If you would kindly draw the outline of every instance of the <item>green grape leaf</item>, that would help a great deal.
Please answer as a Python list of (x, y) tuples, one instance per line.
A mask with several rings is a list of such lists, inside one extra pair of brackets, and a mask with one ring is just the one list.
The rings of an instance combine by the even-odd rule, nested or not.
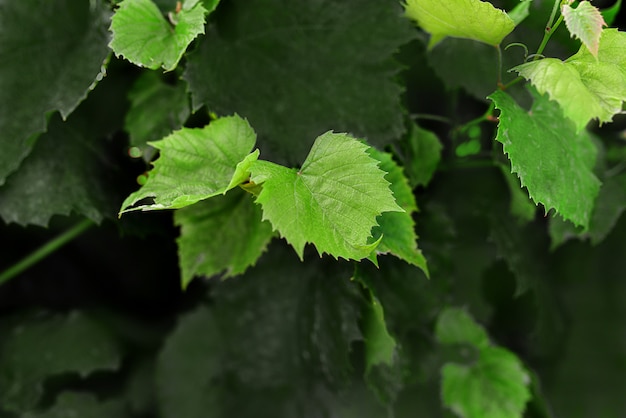
[(412, 217), (413, 213), (417, 211), (415, 197), (401, 168), (393, 160), (390, 154), (371, 148), (367, 151), (371, 156), (380, 162), (379, 168), (387, 173), (385, 179), (390, 182), (390, 188), (398, 204), (405, 212), (386, 212), (381, 215), (378, 220), (379, 225), (374, 227), (372, 233), (375, 238), (382, 237), (380, 243), (370, 256), (370, 260), (377, 264), (377, 255), (389, 253), (409, 263), (421, 268), (428, 277), (428, 271), (426, 260), (417, 245), (417, 236), (415, 232), (415, 224)]
[(267, 159), (290, 167), (302, 163), (315, 138), (332, 127), (336, 131), (349, 132), (381, 148), (403, 135), (405, 131), (401, 98), (403, 88), (394, 81), (402, 66), (392, 58), (400, 46), (417, 36), (408, 21), (402, 17), (397, 2), (392, 0), (378, 1), (358, 0), (354, 3), (325, 0), (318, 2), (292, 2), (281, 0), (234, 0), (226, 7), (219, 9), (220, 17), (229, 24), (208, 26), (206, 35), (188, 59), (184, 79), (188, 81), (194, 109), (204, 106), (219, 115), (237, 113), (247, 118), (258, 133), (259, 147)]
[(621, 112), (623, 103), (626, 99), (626, 73), (623, 69), (626, 64), (626, 33), (620, 32), (615, 29), (607, 29), (602, 32), (597, 58), (583, 45), (577, 53), (564, 62), (554, 58), (547, 58), (526, 63), (515, 67), (511, 70), (530, 80), (540, 93), (548, 93), (552, 99), (558, 102), (563, 109), (564, 115), (574, 121), (576, 125), (577, 131), (581, 131), (591, 119), (597, 118), (601, 122), (610, 122), (615, 114)]
[(114, 400), (100, 401), (93, 395), (85, 393), (73, 392), (63, 392), (58, 397), (55, 404), (48, 409), (42, 412), (28, 412), (20, 417), (23, 418), (67, 418), (71, 416), (85, 418), (109, 418), (113, 417), (120, 418), (128, 418), (123, 401), (115, 399)]
[(0, 59), (3, 63), (0, 67), (0, 164), (0, 186), (4, 183), (8, 175), (16, 170), (23, 159), (30, 153), (38, 134), (46, 130), (46, 115), (58, 110), (65, 119), (87, 95), (90, 87), (104, 75), (104, 64), (109, 54), (107, 29), (110, 14), (104, 1), (83, 2), (72, 0), (60, 0), (43, 4), (34, 0), (4, 2), (0, 14)]
[(147, 147), (147, 142), (159, 140), (173, 131), (181, 128), (190, 114), (190, 110), (185, 83), (179, 81), (173, 86), (162, 81), (156, 72), (144, 72), (136, 81), (128, 95), (131, 105), (125, 119), (125, 130), (129, 133), (131, 146), (142, 148)]
[(121, 349), (110, 333), (99, 324), (81, 312), (75, 311), (66, 315), (40, 316), (18, 322), (4, 335), (0, 351), (0, 403), (5, 410), (20, 412), (32, 409), (37, 405), (43, 394), (43, 383), (46, 378), (65, 373), (78, 373), (82, 378), (97, 370), (117, 370), (121, 364), (122, 356)]
[(383, 212), (403, 210), (395, 201), (388, 182), (384, 178), (385, 172), (378, 168), (378, 161), (367, 154), (368, 146), (348, 135), (328, 132), (317, 138), (307, 158), (300, 169), (291, 169), (265, 161), (256, 161), (251, 168), (251, 181), (263, 186), (256, 200), (263, 208), (263, 219), (271, 222), (273, 227), (292, 245), (302, 260), (305, 243), (313, 243), (320, 254), (328, 253), (335, 257), (358, 260), (367, 257), (378, 244), (380, 240), (368, 244), (368, 240), (372, 235), (372, 228), (377, 225), (376, 218)]
[(197, 36), (204, 33), (205, 15), (206, 11), (199, 0), (183, 0), (181, 10), (171, 12), (168, 16), (169, 22), (165, 18), (155, 3), (151, 0), (123, 0), (112, 19), (110, 29), (113, 34), (112, 40), (109, 45), (117, 56), (122, 56), (134, 64), (151, 69), (157, 69), (161, 67), (167, 71), (174, 70), (188, 46)]
[(58, 114), (53, 115), (48, 122), (47, 132), (41, 135), (32, 152), (24, 161), (21, 169), (9, 176), (6, 183), (0, 187), (0, 216), (6, 223), (13, 222), (23, 225), (31, 224), (46, 226), (54, 215), (68, 216), (73, 212), (84, 216), (99, 224), (104, 218), (115, 218), (120, 203), (127, 192), (121, 185), (128, 181), (121, 169), (123, 156), (119, 155), (119, 149), (103, 138), (122, 128), (123, 124), (127, 90), (130, 84), (114, 70), (110, 68), (110, 74), (92, 91), (87, 99), (63, 122)]
[(430, 182), (437, 168), (441, 159), (442, 144), (434, 133), (420, 127), (416, 124), (412, 123), (407, 137), (402, 144), (405, 151), (404, 166), (411, 187), (423, 186), (427, 186)]
[(435, 336), (440, 343), (446, 345), (469, 344), (481, 350), (490, 345), (489, 338), (484, 328), (476, 323), (466, 310), (461, 308), (446, 307), (439, 315), (435, 328)]
[(433, 47), (446, 37), (466, 38), (495, 46), (500, 44), (505, 37), (515, 28), (515, 22), (502, 10), (496, 8), (490, 3), (479, 0), (450, 0), (445, 2), (438, 0), (407, 0), (405, 6), (406, 15), (430, 34), (429, 48)]
[(528, 17), (530, 13), (529, 12), (530, 5), (531, 5), (533, 0), (521, 0), (520, 3), (507, 13), (511, 19), (512, 19), (516, 26), (518, 25)]
[[(259, 154), (258, 150), (250, 153), (256, 141), (255, 133), (246, 120), (236, 115), (219, 119), (202, 128), (184, 128), (171, 134), (162, 140), (150, 144), (162, 151), (160, 157), (154, 163), (154, 169), (150, 172), (146, 183), (142, 188), (128, 196), (122, 205), (120, 214), (135, 210), (177, 209), (190, 205), (204, 199), (224, 193), (236, 186), (232, 181), (247, 177), (246, 168)], [(130, 207), (147, 198), (153, 198), (153, 203), (145, 203), (135, 207)]]
[(595, 199), (600, 189), (600, 183), (591, 170), (595, 162), (596, 149), (586, 132), (576, 133), (573, 123), (563, 117), (559, 106), (545, 96), (535, 95), (535, 99), (531, 112), (524, 111), (506, 92), (496, 91), (489, 97), (501, 111), (496, 140), (503, 144), (503, 149), (510, 159), (512, 172), (517, 174), (523, 187), (527, 187), (529, 195), (535, 203), (541, 203), (546, 207), (546, 211), (554, 207), (562, 216), (578, 225), (588, 227)]
[(606, 9), (601, 10), (601, 13), (604, 20), (607, 26), (611, 26), (614, 22), (620, 10), (622, 2), (622, 0), (618, 0), (614, 5)]
[(385, 317), (383, 307), (373, 294), (371, 294), (371, 299), (364, 315), (363, 324), (363, 334), (365, 345), (365, 353), (366, 373), (369, 373), (373, 367), (383, 364), (392, 365), (394, 361), (394, 356), (396, 348), (396, 341), (388, 332), (385, 322)]
[(476, 363), (468, 366), (454, 363), (446, 363), (442, 369), (442, 398), (444, 405), (451, 409), (459, 416), (465, 418), (518, 418), (522, 417), (526, 404), (532, 396), (529, 389), (530, 377), (517, 357), (507, 350), (497, 347), (487, 347), (482, 349)]
[(591, 5), (590, 1), (581, 1), (575, 9), (568, 4), (563, 5), (562, 12), (566, 25), (572, 37), (580, 39), (592, 55), (597, 57), (602, 29), (606, 24), (599, 9)]
[(180, 236), (177, 241), (182, 278), (182, 287), (186, 288), (194, 276), (202, 275), (210, 277), (225, 271), (225, 277), (230, 277), (243, 273), (249, 266), (253, 265), (265, 250), (273, 235), (271, 224), (261, 221), (262, 215), (261, 208), (253, 202), (250, 195), (241, 190), (207, 200), (179, 210), (175, 212), (175, 224), (181, 228)]

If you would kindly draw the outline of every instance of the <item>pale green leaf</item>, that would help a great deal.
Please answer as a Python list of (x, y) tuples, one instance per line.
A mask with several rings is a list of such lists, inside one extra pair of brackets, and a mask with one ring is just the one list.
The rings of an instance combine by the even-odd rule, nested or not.
[[(247, 122), (238, 116), (219, 118), (203, 128), (182, 128), (162, 140), (150, 144), (162, 151), (161, 155), (154, 163), (154, 169), (150, 171), (146, 184), (139, 190), (128, 196), (122, 205), (120, 213), (136, 210), (150, 210), (182, 208), (207, 198), (221, 194), (234, 187), (232, 179), (248, 177), (241, 172), (258, 156), (258, 150), (250, 154), (256, 140), (256, 135)], [(130, 207), (147, 198), (153, 198), (153, 203), (143, 203), (136, 207)]]
[(131, 106), (126, 115), (125, 122), (125, 129), (130, 135), (130, 145), (141, 148), (145, 148), (148, 141), (155, 141), (161, 139), (173, 131), (181, 128), (189, 116), (190, 112), (189, 100), (187, 95), (185, 83), (179, 81), (175, 86), (163, 82), (156, 72), (149, 71), (142, 74), (136, 81), (128, 95)]
[(200, 34), (204, 34), (205, 15), (206, 11), (201, 2), (190, 0), (184, 0), (182, 9), (178, 12), (172, 11), (168, 16), (169, 22), (163, 15), (155, 3), (151, 0), (123, 0), (112, 19), (110, 30), (114, 33), (110, 45), (117, 56), (122, 56), (134, 64), (152, 69), (161, 67), (167, 71), (173, 70), (176, 66), (190, 43)]
[(602, 27), (607, 26), (599, 9), (591, 5), (590, 1), (581, 1), (575, 9), (568, 4), (563, 5), (562, 12), (566, 25), (572, 37), (580, 39), (590, 52), (597, 58), (600, 39), (602, 32)]
[(606, 9), (601, 10), (601, 14), (602, 14), (604, 20), (608, 26), (611, 26), (614, 22), (620, 10), (622, 2), (622, 0), (618, 0), (614, 5)]
[(177, 241), (178, 245), (183, 289), (187, 286), (194, 276), (202, 275), (210, 277), (225, 271), (225, 278), (243, 273), (249, 266), (253, 265), (265, 250), (273, 235), (271, 224), (261, 221), (261, 208), (253, 203), (252, 196), (239, 189), (227, 194), (210, 199), (176, 211), (175, 224), (181, 227), (180, 236)]
[(490, 345), (489, 338), (483, 327), (476, 323), (470, 315), (465, 309), (449, 307), (443, 310), (439, 315), (435, 328), (435, 336), (440, 343), (445, 345), (468, 344), (480, 349), (484, 349)]
[(559, 106), (545, 96), (536, 95), (532, 110), (528, 112), (523, 109), (504, 91), (497, 91), (489, 97), (501, 111), (496, 139), (503, 144), (503, 149), (511, 161), (511, 170), (519, 176), (522, 186), (527, 188), (530, 196), (534, 202), (543, 204), (547, 210), (554, 208), (567, 219), (586, 228), (589, 223), (595, 199), (599, 191), (600, 183), (593, 173), (592, 168), (595, 161), (596, 149), (586, 132), (577, 133), (572, 122), (562, 116)]
[(403, 143), (406, 155), (403, 165), (410, 182), (410, 187), (427, 186), (430, 182), (434, 174), (441, 159), (442, 144), (434, 133), (420, 127), (416, 124), (412, 123), (410, 129), (409, 134)]
[(460, 418), (522, 418), (525, 406), (532, 396), (529, 389), (530, 377), (517, 357), (507, 350), (497, 347), (487, 347), (482, 349), (476, 363), (468, 366), (452, 363), (446, 363), (442, 369), (442, 398), (444, 405), (453, 410)]
[(367, 257), (379, 242), (368, 242), (372, 234), (372, 228), (377, 225), (376, 218), (383, 212), (403, 210), (395, 201), (388, 182), (384, 179), (385, 172), (378, 168), (378, 161), (368, 155), (368, 146), (347, 135), (328, 132), (317, 138), (307, 158), (300, 169), (290, 169), (264, 161), (257, 161), (251, 166), (252, 182), (263, 185), (257, 200), (263, 207), (263, 219), (268, 220), (293, 247), (302, 259), (305, 243), (314, 243), (320, 255), (325, 253), (348, 259), (361, 259)]
[(2, 1), (0, 16), (0, 106), (0, 185), (4, 183), (7, 176), (16, 170), (23, 159), (30, 153), (38, 134), (46, 130), (46, 115), (58, 110), (65, 119), (87, 95), (91, 86), (105, 75), (104, 63), (109, 55), (107, 28), (110, 14), (104, 1), (57, 0), (50, 2), (42, 2), (38, 0)]
[(515, 27), (515, 22), (502, 10), (496, 8), (488, 2), (477, 0), (450, 0), (446, 1), (436, 0), (407, 0), (405, 7), (407, 16), (417, 22), (423, 29), (431, 34), (429, 49), (446, 37), (466, 38), (496, 46), (500, 44), (503, 38), (509, 34)]
[(531, 4), (533, 0), (521, 0), (521, 2), (508, 12), (509, 17), (513, 20), (516, 26), (518, 25), (529, 16), (529, 9)]
[(46, 378), (57, 375), (74, 372), (84, 377), (97, 370), (116, 370), (120, 366), (122, 358), (121, 349), (110, 333), (99, 324), (80, 312), (75, 311), (66, 315), (42, 316), (28, 319), (14, 325), (10, 331), (3, 335), (0, 350), (0, 404), (5, 410), (24, 411), (35, 407), (43, 394), (43, 385)]
[(552, 99), (558, 102), (563, 109), (564, 115), (575, 122), (578, 131), (582, 130), (591, 119), (597, 118), (601, 122), (610, 122), (615, 114), (621, 112), (623, 103), (626, 99), (626, 73), (624, 69), (626, 64), (626, 33), (619, 32), (615, 29), (608, 29), (603, 31), (598, 52), (598, 59), (594, 57), (583, 44), (576, 54), (564, 62), (554, 58), (547, 58), (522, 64), (512, 69), (531, 82), (541, 93), (548, 93)]
[(426, 260), (417, 245), (417, 236), (415, 232), (415, 224), (412, 217), (413, 213), (417, 211), (415, 197), (401, 168), (393, 160), (390, 154), (371, 148), (367, 151), (371, 156), (380, 162), (379, 168), (387, 173), (385, 179), (390, 182), (390, 188), (398, 204), (405, 212), (385, 212), (378, 219), (379, 226), (375, 226), (372, 233), (375, 238), (382, 236), (382, 239), (370, 258), (376, 264), (376, 254), (391, 254), (409, 263), (421, 268), (428, 277), (428, 271)]

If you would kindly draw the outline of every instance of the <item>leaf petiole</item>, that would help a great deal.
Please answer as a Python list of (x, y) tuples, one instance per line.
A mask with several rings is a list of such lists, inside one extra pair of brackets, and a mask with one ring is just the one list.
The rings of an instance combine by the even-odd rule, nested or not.
[(95, 225), (90, 219), (85, 219), (47, 243), (1, 273), (0, 274), (0, 285), (15, 277), (35, 264), (48, 256), (72, 240), (91, 227)]

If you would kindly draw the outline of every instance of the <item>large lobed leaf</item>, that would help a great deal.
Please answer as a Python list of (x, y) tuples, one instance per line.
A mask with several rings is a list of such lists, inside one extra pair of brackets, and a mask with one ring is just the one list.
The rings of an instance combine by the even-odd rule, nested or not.
[(86, 1), (64, 0), (49, 2), (33, 0), (0, 2), (0, 94), (0, 182), (1, 186), (9, 174), (16, 170), (23, 159), (28, 155), (34, 144), (37, 135), (46, 130), (46, 115), (58, 110), (65, 119), (86, 96), (90, 87), (104, 74), (103, 65), (109, 54), (107, 26), (110, 15), (103, 1)]
[[(236, 186), (247, 178), (247, 166), (258, 157), (258, 151), (250, 153), (256, 141), (256, 135), (248, 123), (237, 115), (216, 120), (204, 128), (183, 128), (160, 141), (151, 144), (161, 151), (161, 156), (155, 163), (146, 183), (141, 189), (128, 196), (122, 205), (120, 213), (136, 210), (150, 210), (182, 208), (204, 199), (224, 193)], [(141, 204), (136, 207), (131, 207), (146, 198), (152, 198), (154, 202)]]
[(565, 218), (586, 228), (589, 223), (595, 199), (599, 192), (600, 182), (592, 172), (596, 152), (595, 147), (586, 132), (577, 133), (572, 122), (562, 116), (559, 106), (544, 96), (535, 95), (535, 100), (531, 112), (526, 112), (504, 91), (496, 91), (489, 97), (501, 111), (496, 139), (503, 144), (503, 148), (511, 162), (511, 170), (519, 176), (522, 186), (527, 187), (530, 196), (535, 203), (542, 203), (547, 210), (554, 208)]
[(346, 2), (331, 0), (309, 1), (277, 0), (233, 0), (218, 10), (218, 23), (208, 27), (207, 34), (189, 56), (184, 78), (188, 81), (195, 110), (203, 105), (220, 115), (237, 113), (247, 118), (259, 135), (259, 147), (270, 161), (292, 166), (302, 162), (316, 137), (331, 128), (367, 139), (372, 144), (381, 147), (404, 134), (403, 113), (400, 96), (403, 88), (393, 80), (402, 67), (391, 58), (399, 47), (415, 37), (409, 22), (402, 18), (397, 0), (357, 0)]
[(168, 72), (175, 68), (191, 41), (204, 32), (205, 15), (206, 11), (199, 0), (184, 0), (181, 9), (170, 13), (168, 22), (155, 3), (151, 0), (126, 0), (121, 2), (115, 14), (112, 19), (110, 28), (113, 34), (110, 46), (117, 56), (123, 56), (135, 65), (157, 70), (160, 66)]
[(530, 62), (517, 66), (512, 69), (531, 82), (541, 93), (548, 93), (551, 99), (556, 100), (563, 109), (564, 114), (574, 122), (578, 131), (582, 130), (590, 120), (596, 118), (601, 122), (610, 122), (615, 114), (621, 112), (623, 103), (626, 99), (626, 39), (626, 33), (613, 29), (607, 29), (602, 32), (597, 58), (583, 45), (575, 55), (564, 61), (554, 58), (547, 58)]
[(369, 255), (379, 242), (367, 242), (372, 235), (372, 228), (377, 225), (376, 219), (381, 213), (392, 211), (403, 212), (402, 208), (396, 204), (388, 182), (384, 178), (385, 172), (378, 168), (378, 161), (368, 154), (368, 146), (347, 135), (328, 132), (317, 138), (307, 158), (300, 169), (291, 169), (265, 161), (255, 161), (251, 167), (251, 181), (263, 187), (256, 200), (263, 206), (263, 219), (271, 222), (273, 227), (292, 245), (302, 260), (305, 243), (314, 243), (320, 255), (324, 253), (348, 259), (362, 259)]
[(407, 16), (417, 22), (423, 29), (431, 34), (431, 38), (429, 42), (430, 49), (446, 37), (453, 37), (471, 39), (491, 45), (499, 45), (504, 37), (508, 35), (515, 27), (515, 22), (502, 10), (496, 8), (488, 2), (477, 0), (407, 0), (405, 6)]

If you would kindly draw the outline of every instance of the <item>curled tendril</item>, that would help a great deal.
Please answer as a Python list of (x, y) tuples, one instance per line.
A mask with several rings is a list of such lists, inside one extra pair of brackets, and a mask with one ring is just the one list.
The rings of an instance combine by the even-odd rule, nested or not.
[(536, 54), (531, 54), (526, 57), (525, 62), (532, 58), (533, 59), (544, 58), (546, 57), (542, 54), (540, 54), (534, 53)]
[(516, 46), (522, 47), (524, 50), (524, 60), (526, 61), (528, 57), (529, 52), (528, 48), (525, 44), (516, 42), (515, 42), (507, 45), (504, 49), (507, 50), (511, 47)]

